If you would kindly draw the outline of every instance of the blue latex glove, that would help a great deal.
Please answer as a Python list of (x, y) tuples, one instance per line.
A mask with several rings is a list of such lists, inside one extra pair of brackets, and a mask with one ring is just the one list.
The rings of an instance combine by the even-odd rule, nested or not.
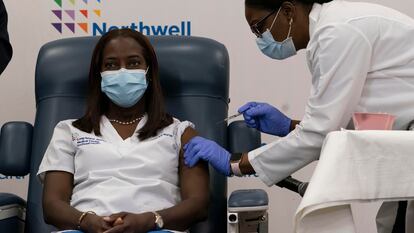
[(210, 163), (212, 167), (214, 167), (217, 171), (226, 176), (230, 176), (230, 157), (231, 157), (230, 153), (213, 141), (197, 136), (193, 138), (183, 147), (184, 151), (184, 163), (189, 167), (193, 167), (201, 159)]
[(283, 137), (290, 133), (290, 129), (291, 119), (286, 116), (274, 107), (266, 103), (250, 102), (239, 108), (238, 112), (243, 113), (244, 119), (246, 123), (249, 127), (258, 129), (261, 132), (277, 136)]

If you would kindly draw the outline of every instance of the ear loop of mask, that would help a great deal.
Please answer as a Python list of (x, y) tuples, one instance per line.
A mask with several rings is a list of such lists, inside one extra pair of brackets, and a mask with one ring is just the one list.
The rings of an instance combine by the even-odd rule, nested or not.
[[(273, 21), (269, 30), (270, 31), (271, 31), (279, 14), (281, 10), (281, 7), (280, 7)], [(294, 18), (291, 18), (289, 24), (289, 29), (288, 34), (286, 39), (288, 39), (290, 36), (292, 27), (293, 19)]]
[(276, 15), (273, 21), (269, 30), (270, 31), (271, 31), (279, 14), (281, 9), (281, 8), (280, 6), (279, 10), (278, 10)]
[(293, 21), (293, 18), (291, 18), (289, 24), (289, 29), (287, 38), (289, 38), (291, 34), (292, 25)]

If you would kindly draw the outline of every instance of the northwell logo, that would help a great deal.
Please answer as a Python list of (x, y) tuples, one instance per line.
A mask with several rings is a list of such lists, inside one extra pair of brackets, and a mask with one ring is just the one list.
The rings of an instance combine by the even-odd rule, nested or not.
[[(60, 22), (51, 22), (52, 26), (61, 34), (65, 28), (74, 34), (78, 29), (88, 34), (89, 30), (89, 25), (88, 21), (92, 16), (97, 17), (101, 17), (101, 9), (92, 8), (94, 9), (88, 9), (88, 5), (92, 0), (66, 0), (67, 1), (59, 0), (53, 0), (59, 8), (51, 10), (52, 12), (57, 18)], [(100, 4), (101, 0), (94, 0), (95, 1)], [(79, 7), (82, 9), (75, 10), (75, 7)]]
[(168, 35), (187, 36), (191, 36), (191, 21), (182, 21), (175, 24), (161, 25), (148, 25), (141, 21), (126, 23), (122, 25), (113, 25), (109, 22), (102, 22), (102, 0), (51, 0), (55, 2), (54, 6), (59, 9), (56, 9), (51, 10), (56, 20), (50, 24), (61, 34), (66, 30), (74, 34), (81, 32), (95, 36), (102, 35), (113, 29), (128, 28), (139, 31), (145, 35)]

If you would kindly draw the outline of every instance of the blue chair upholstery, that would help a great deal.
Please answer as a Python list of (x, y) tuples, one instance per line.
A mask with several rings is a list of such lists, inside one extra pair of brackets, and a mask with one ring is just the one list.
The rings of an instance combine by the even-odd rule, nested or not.
[[(164, 92), (168, 112), (182, 120), (189, 120), (195, 123), (197, 131), (203, 136), (214, 140), (223, 146), (227, 147), (227, 124), (216, 124), (227, 116), (228, 107), (229, 75), (229, 60), (226, 48), (221, 44), (209, 39), (193, 37), (149, 37), (155, 48), (159, 60), (161, 84)], [(48, 43), (41, 48), (36, 65), (35, 86), (37, 111), (33, 131), (32, 144), (30, 156), (30, 174), (25, 233), (40, 233), (51, 232), (54, 228), (44, 223), (42, 211), (42, 187), (35, 175), (51, 137), (55, 126), (59, 121), (72, 118), (78, 118), (83, 115), (85, 108), (88, 74), (92, 51), (99, 38), (95, 37), (83, 37), (58, 40)], [(210, 168), (210, 205), (208, 219), (192, 228), (190, 232), (211, 233), (226, 232), (226, 201), (227, 179)]]
[(18, 233), (23, 232), (24, 228), (25, 211), (26, 201), (19, 197), (13, 194), (4, 193), (0, 193), (0, 232), (9, 233)]
[(33, 127), (31, 124), (24, 122), (10, 122), (3, 125), (1, 129), (0, 142), (0, 155), (2, 155), (1, 159), (0, 168), (0, 173), (11, 176), (26, 176), (29, 172), (30, 158), (32, 143), (32, 137)]
[[(228, 127), (228, 147), (229, 151), (233, 154), (232, 160), (236, 160), (240, 159), (240, 154), (249, 151), (251, 151), (261, 146), (261, 135), (259, 131), (255, 129), (247, 127), (244, 121), (233, 121)], [(258, 189), (249, 189), (245, 190), (237, 190), (231, 193), (228, 202), (228, 207), (242, 207), (263, 206), (268, 205), (268, 198), (267, 194), (264, 190)]]
[[(261, 146), (261, 133), (257, 130), (253, 128), (249, 128), (244, 121), (240, 120), (241, 121), (235, 121), (231, 123), (228, 127), (228, 148), (231, 153), (236, 154), (242, 153), (246, 152), (251, 151)], [(232, 158), (232, 160), (236, 160), (240, 158)]]
[[(10, 122), (3, 125), (1, 129), (0, 140), (0, 174), (11, 176), (24, 176), (29, 173), (30, 157), (33, 127), (29, 123), (21, 122)], [(16, 195), (7, 193), (0, 193), (0, 226), (1, 232), (9, 233), (16, 233), (23, 232), (24, 228), (25, 211), (26, 207), (26, 201)]]

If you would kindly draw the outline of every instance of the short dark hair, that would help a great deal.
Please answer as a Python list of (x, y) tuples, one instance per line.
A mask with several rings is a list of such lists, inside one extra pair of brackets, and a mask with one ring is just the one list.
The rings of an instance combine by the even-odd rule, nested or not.
[[(287, 1), (290, 2), (293, 0), (245, 0), (245, 5), (247, 6), (259, 8), (263, 9), (274, 10), (278, 9), (282, 4), (282, 3)], [(295, 0), (304, 4), (310, 4), (319, 3), (321, 4), (333, 1), (331, 0)]]
[(93, 132), (97, 135), (101, 135), (100, 128), (100, 121), (102, 116), (107, 112), (110, 101), (108, 97), (101, 90), (101, 75), (100, 75), (103, 57), (103, 52), (106, 45), (113, 39), (121, 37), (134, 39), (137, 43), (141, 45), (143, 49), (143, 55), (149, 67), (147, 78), (149, 79), (147, 89), (143, 97), (145, 100), (145, 109), (148, 116), (147, 122), (139, 131), (138, 139), (143, 140), (155, 136), (159, 130), (173, 123), (172, 117), (165, 111), (163, 95), (158, 73), (158, 61), (154, 50), (148, 38), (141, 33), (130, 29), (116, 29), (110, 31), (101, 37), (94, 49), (92, 56), (89, 74), (89, 87), (87, 101), (87, 107), (85, 115), (79, 119), (73, 122), (73, 126), (85, 132)]

